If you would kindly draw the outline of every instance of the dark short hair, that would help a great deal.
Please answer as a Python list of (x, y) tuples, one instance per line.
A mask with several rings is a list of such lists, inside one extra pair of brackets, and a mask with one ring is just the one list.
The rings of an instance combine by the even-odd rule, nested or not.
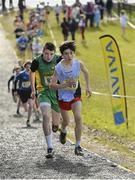
[(59, 49), (62, 55), (63, 53), (66, 49), (69, 49), (75, 52), (76, 46), (75, 47), (75, 42), (73, 41), (69, 41), (71, 42), (67, 41), (63, 43), (59, 48)]
[(23, 65), (23, 66), (25, 69), (27, 64), (31, 65), (31, 61), (29, 60), (27, 60)]
[(51, 51), (55, 51), (56, 49), (55, 45), (53, 43), (49, 42), (48, 42), (44, 45), (43, 52), (46, 48), (47, 49)]

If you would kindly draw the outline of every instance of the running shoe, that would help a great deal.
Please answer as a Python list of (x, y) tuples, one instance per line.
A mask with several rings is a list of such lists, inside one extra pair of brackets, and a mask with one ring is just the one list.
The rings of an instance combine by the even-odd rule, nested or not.
[(59, 137), (61, 144), (65, 144), (66, 142), (66, 137), (67, 133), (60, 132), (60, 137)]
[(82, 156), (84, 155), (82, 151), (82, 149), (79, 145), (78, 147), (75, 147), (75, 155)]
[(23, 117), (23, 115), (19, 112), (17, 110), (16, 116), (19, 117)]
[(46, 158), (54, 158), (54, 152), (53, 148), (48, 148), (47, 151)]
[(30, 122), (28, 119), (26, 122), (27, 127), (31, 127)]
[(33, 118), (33, 123), (41, 123), (42, 122), (39, 118), (35, 118), (34, 120)]
[(52, 131), (55, 133), (58, 131), (59, 127), (58, 125), (52, 125)]

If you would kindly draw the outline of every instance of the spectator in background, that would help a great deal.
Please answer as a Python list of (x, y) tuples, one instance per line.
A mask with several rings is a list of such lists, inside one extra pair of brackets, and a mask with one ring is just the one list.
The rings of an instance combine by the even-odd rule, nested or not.
[(113, 4), (113, 0), (107, 0), (106, 3), (106, 8), (108, 20), (111, 18), (112, 18), (112, 14)]
[(102, 21), (104, 17), (104, 14), (105, 4), (103, 0), (95, 0), (95, 4), (99, 6), (100, 13), (101, 19)]
[(58, 26), (60, 24), (60, 20), (59, 17), (61, 12), (61, 8), (57, 3), (56, 6), (54, 8), (56, 19)]
[(74, 18), (74, 19), (78, 25), (79, 22), (80, 16), (80, 8), (75, 4), (72, 9), (72, 18)]
[(69, 25), (66, 19), (66, 17), (64, 17), (62, 22), (61, 25), (62, 32), (64, 39), (65, 42), (68, 38), (69, 32)]
[(74, 2), (73, 7), (74, 5), (79, 7), (83, 5), (81, 4), (80, 0), (75, 0), (75, 4)]
[(41, 2), (39, 5), (38, 3), (36, 9), (34, 13), (36, 15), (38, 15), (38, 20), (42, 22), (43, 22), (43, 25), (46, 21), (47, 23), (49, 12), (50, 14), (49, 7), (46, 7), (44, 2)]
[(95, 5), (95, 12), (94, 16), (95, 26), (97, 28), (99, 28), (100, 24), (101, 17), (100, 10), (98, 5)]
[(93, 27), (94, 23), (94, 4), (91, 2), (87, 2), (87, 4), (85, 8), (86, 22), (86, 28), (88, 24), (88, 21), (90, 21), (90, 27)]
[(20, 13), (22, 20), (23, 18), (23, 14), (25, 7), (26, 9), (25, 4), (25, 0), (19, 0), (18, 2), (18, 6)]
[(61, 2), (62, 6), (62, 10), (63, 14), (67, 14), (66, 13), (67, 6), (65, 0), (62, 0)]
[(50, 6), (48, 1), (47, 4), (45, 7), (45, 14), (46, 12), (45, 17), (46, 15), (46, 21), (48, 21), (50, 12)]
[(71, 6), (67, 6), (66, 13), (66, 18), (69, 19), (72, 15), (72, 7)]
[(125, 36), (126, 29), (128, 21), (128, 16), (126, 14), (125, 10), (121, 10), (120, 17), (120, 23), (122, 32), (122, 36)]
[(85, 33), (84, 35), (85, 31), (86, 25), (84, 14), (81, 14), (80, 16), (80, 20), (78, 25), (80, 29), (81, 37), (83, 42), (85, 39)]
[(70, 34), (71, 33), (72, 40), (75, 41), (75, 33), (77, 28), (77, 24), (74, 18), (72, 17), (68, 19), (69, 29)]

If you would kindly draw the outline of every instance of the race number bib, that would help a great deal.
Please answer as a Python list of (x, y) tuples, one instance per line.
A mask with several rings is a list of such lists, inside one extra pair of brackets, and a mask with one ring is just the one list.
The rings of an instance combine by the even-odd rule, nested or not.
[[(71, 87), (68, 87), (64, 89), (66, 90), (76, 90), (78, 86), (78, 80), (76, 79), (73, 80), (74, 82)], [(63, 82), (65, 83), (69, 81), (70, 80), (68, 79)]]
[(30, 81), (24, 81), (26, 82), (22, 82), (22, 88), (26, 88), (30, 87)]
[(45, 84), (48, 85), (49, 85), (50, 81), (51, 83), (52, 76), (44, 76)]

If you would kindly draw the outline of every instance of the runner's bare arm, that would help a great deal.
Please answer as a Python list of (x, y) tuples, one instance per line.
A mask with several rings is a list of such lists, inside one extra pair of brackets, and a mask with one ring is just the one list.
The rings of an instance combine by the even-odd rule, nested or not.
[(68, 87), (69, 87), (69, 83), (63, 83), (59, 84), (57, 83), (58, 81), (57, 73), (58, 72), (54, 71), (54, 74), (51, 80), (51, 83), (49, 84), (50, 88), (55, 89), (62, 89)]
[(31, 95), (33, 99), (35, 96), (35, 72), (30, 71), (30, 78), (32, 91)]
[(90, 97), (92, 93), (90, 85), (90, 81), (89, 74), (88, 70), (82, 62), (80, 62), (80, 66), (81, 70), (83, 73), (86, 85), (86, 94), (89, 98)]

